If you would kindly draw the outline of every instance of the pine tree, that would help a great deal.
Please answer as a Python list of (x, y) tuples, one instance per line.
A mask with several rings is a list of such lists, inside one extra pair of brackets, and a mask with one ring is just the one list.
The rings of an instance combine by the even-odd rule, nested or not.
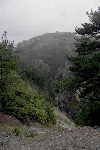
[(76, 49), (74, 50), (77, 54), (77, 57), (68, 57), (68, 59), (72, 62), (72, 66), (68, 69), (72, 72), (73, 76), (72, 78), (67, 79), (67, 89), (77, 92), (77, 89), (80, 91), (76, 94), (79, 94), (80, 101), (79, 102), (80, 106), (78, 114), (76, 118), (76, 123), (79, 125), (88, 125), (92, 126), (96, 125), (100, 126), (100, 116), (99, 118), (100, 112), (100, 8), (98, 8), (98, 10), (94, 12), (93, 13), (92, 9), (90, 13), (86, 12), (87, 16), (88, 14), (89, 20), (91, 22), (82, 24), (82, 27), (78, 28), (77, 26), (75, 30), (77, 35), (79, 35), (77, 39), (76, 40), (77, 42), (75, 43)]
[(7, 80), (9, 77), (9, 73), (10, 75), (11, 70), (15, 70), (15, 69), (17, 66), (16, 58), (13, 56), (13, 43), (12, 41), (8, 41), (7, 37), (7, 33), (5, 30), (2, 37), (2, 42), (0, 44), (0, 106), (3, 110), (6, 104), (5, 103), (5, 97), (6, 97), (4, 93), (5, 93), (5, 88), (6, 88), (8, 83)]

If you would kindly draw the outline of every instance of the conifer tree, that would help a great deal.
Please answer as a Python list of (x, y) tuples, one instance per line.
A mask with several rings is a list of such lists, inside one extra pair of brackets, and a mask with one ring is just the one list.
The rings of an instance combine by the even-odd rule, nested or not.
[(0, 106), (3, 110), (6, 104), (5, 103), (5, 97), (6, 97), (4, 93), (5, 93), (5, 89), (9, 83), (7, 81), (8, 77), (9, 79), (9, 75), (11, 71), (11, 70), (15, 70), (15, 69), (17, 65), (17, 63), (15, 57), (13, 55), (13, 43), (12, 41), (8, 41), (7, 37), (7, 33), (5, 30), (2, 37), (2, 42), (0, 44)]
[(77, 26), (75, 30), (77, 35), (79, 35), (77, 39), (76, 40), (77, 42), (75, 43), (76, 49), (74, 50), (77, 54), (77, 56), (75, 57), (68, 57), (68, 59), (72, 62), (72, 66), (68, 69), (72, 72), (73, 76), (72, 78), (67, 79), (67, 89), (77, 92), (77, 89), (80, 91), (76, 94), (78, 94), (80, 99), (79, 104), (80, 106), (78, 114), (76, 119), (76, 123), (79, 125), (88, 125), (92, 126), (96, 125), (100, 126), (100, 81), (100, 8), (98, 8), (98, 10), (94, 12), (93, 13), (92, 9), (90, 13), (87, 12), (86, 14), (88, 15), (89, 19), (89, 23), (85, 23), (81, 25), (83, 26), (79, 28)]

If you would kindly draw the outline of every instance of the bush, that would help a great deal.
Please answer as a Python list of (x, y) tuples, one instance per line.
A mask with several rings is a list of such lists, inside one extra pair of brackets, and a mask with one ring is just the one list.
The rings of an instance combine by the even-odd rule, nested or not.
[(15, 127), (12, 131), (12, 133), (15, 133), (17, 137), (20, 133), (20, 129), (17, 127)]
[(77, 125), (88, 126), (88, 125), (92, 126), (96, 126), (96, 125), (100, 126), (99, 118), (100, 118), (99, 116), (100, 112), (100, 105), (99, 104), (95, 102), (90, 102), (92, 103), (88, 102), (87, 105), (85, 102), (85, 104), (80, 106), (80, 109), (77, 116), (75, 121)]
[[(4, 110), (5, 110), (12, 113), (13, 112), (17, 118), (18, 118), (24, 122), (30, 122), (31, 119), (34, 119), (44, 124), (46, 124), (48, 122), (55, 123), (55, 117), (53, 113), (53, 111), (49, 105), (41, 95), (34, 89), (30, 90), (29, 87), (29, 85), (26, 85), (24, 81), (15, 73), (17, 72), (12, 71), (12, 72), (9, 76), (9, 83), (6, 87), (4, 93), (3, 93), (5, 97), (5, 102), (6, 102)], [(13, 77), (12, 83), (11, 81), (12, 75)]]

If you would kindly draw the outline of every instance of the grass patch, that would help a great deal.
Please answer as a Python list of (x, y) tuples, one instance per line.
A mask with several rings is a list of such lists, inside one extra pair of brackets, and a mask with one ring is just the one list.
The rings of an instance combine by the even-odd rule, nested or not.
[(20, 134), (20, 130), (19, 127), (15, 127), (12, 131), (12, 133), (13, 133), (17, 136), (21, 135)]
[(24, 137), (30, 137), (34, 138), (32, 137), (37, 136), (37, 134), (32, 132), (27, 133), (29, 132), (25, 132), (24, 135)]

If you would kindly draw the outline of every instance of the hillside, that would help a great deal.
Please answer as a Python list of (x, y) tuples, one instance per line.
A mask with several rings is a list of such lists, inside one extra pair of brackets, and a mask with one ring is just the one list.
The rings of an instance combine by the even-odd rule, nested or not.
[[(68, 69), (68, 68), (70, 64), (68, 60), (67, 61), (66, 53), (68, 56), (72, 56), (77, 54), (72, 50), (75, 48), (74, 44), (76, 36), (74, 33), (66, 32), (58, 32), (54, 33), (46, 33), (46, 34), (31, 38), (30, 40), (20, 42), (17, 46), (16, 51), (14, 51), (14, 54), (18, 55), (20, 60), (21, 70), (19, 74), (21, 75), (24, 80), (26, 76), (28, 80), (30, 79), (33, 85), (34, 84), (35, 84), (39, 86), (40, 90), (42, 89), (43, 92), (46, 97), (50, 96), (51, 97), (53, 98), (53, 104), (56, 98), (58, 99), (58, 105), (63, 105), (59, 108), (63, 109), (64, 107), (64, 111), (71, 112), (70, 118), (74, 118), (73, 112), (75, 111), (74, 108), (71, 107), (71, 104), (69, 107), (69, 101), (70, 97), (65, 91), (64, 96), (60, 94), (59, 96), (59, 92), (61, 88), (61, 86), (59, 86), (59, 81), (62, 81), (63, 77), (67, 77), (72, 75), (71, 74)], [(70, 96), (74, 98), (74, 94)], [(45, 98), (49, 100), (50, 102), (50, 98)], [(54, 81), (57, 80), (57, 82)], [(54, 87), (57, 86), (57, 88)], [(57, 83), (56, 85), (54, 84)]]
[(35, 37), (34, 37), (29, 40), (25, 41), (25, 40), (19, 43), (18, 42), (17, 48), (15, 52), (15, 54), (19, 55), (20, 56), (20, 60), (24, 62), (23, 65), (23, 66), (34, 67), (38, 68), (44, 72), (47, 73), (49, 72), (49, 75), (54, 75), (60, 69), (65, 68), (66, 64), (65, 66), (66, 58), (66, 53), (68, 56), (75, 55), (75, 53), (71, 50), (74, 48), (74, 44), (76, 35), (74, 33), (66, 32), (57, 32), (55, 33), (48, 33)]

